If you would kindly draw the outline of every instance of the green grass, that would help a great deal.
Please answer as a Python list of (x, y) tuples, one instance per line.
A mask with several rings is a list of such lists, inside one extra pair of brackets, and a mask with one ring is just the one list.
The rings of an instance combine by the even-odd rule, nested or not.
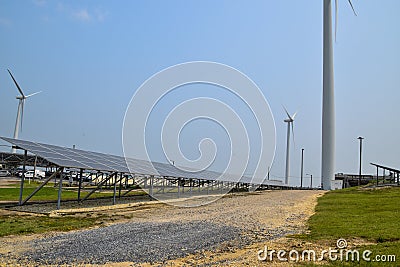
[[(315, 213), (309, 220), (309, 226), (310, 234), (302, 237), (316, 242), (321, 241), (328, 241), (333, 242), (339, 238), (344, 238), (350, 241), (355, 238), (359, 238), (377, 244), (371, 245), (366, 245), (359, 247), (360, 251), (368, 249), (372, 251), (374, 255), (380, 254), (389, 255), (396, 255), (397, 264), (400, 260), (400, 188), (389, 188), (373, 190), (364, 190), (356, 188), (332, 191), (319, 198)], [(361, 266), (397, 266), (393, 263), (361, 262)], [(330, 266), (351, 266), (360, 265), (360, 263), (330, 262)]]
[[(43, 187), (35, 196), (30, 199), (33, 200), (44, 200), (48, 201), (53, 200), (57, 200), (58, 194), (58, 189), (57, 189), (50, 187)], [(3, 201), (18, 201), (19, 197), (19, 188), (0, 188), (0, 200)], [(63, 190), (62, 195), (62, 199), (76, 199), (77, 193)], [(32, 191), (33, 193), (34, 188), (24, 188), (23, 194), (23, 198), (26, 198)]]
[(32, 233), (41, 233), (51, 231), (68, 231), (92, 226), (96, 224), (96, 219), (94, 218), (80, 217), (82, 218), (74, 217), (63, 217), (57, 218), (45, 216), (16, 216), (0, 216), (0, 237), (10, 235), (20, 235)]
[[(78, 217), (74, 216), (57, 217), (26, 215), (0, 215), (0, 237), (12, 235), (21, 235), (35, 233), (40, 233), (52, 231), (67, 231), (85, 228), (101, 224), (104, 219), (101, 214), (93, 217), (89, 216), (82, 216)], [(42, 188), (30, 201), (55, 201), (58, 197), (58, 187), (55, 187), (50, 184)], [(0, 201), (18, 201), (19, 195), (19, 184), (13, 184), (6, 188), (0, 188)], [(62, 193), (62, 200), (77, 200), (77, 192), (76, 188), (64, 187)], [(24, 187), (23, 197), (26, 198), (41, 183), (35, 182), (31, 182), (30, 184), (26, 183)], [(113, 196), (112, 190), (106, 191), (103, 189), (102, 193), (97, 192), (91, 195), (90, 198), (110, 197)], [(133, 191), (128, 194), (129, 196), (138, 195), (145, 195), (145, 191)], [(81, 196), (84, 197), (88, 192), (82, 191)]]
[(316, 209), (316, 214), (309, 219), (309, 227), (311, 231), (310, 237), (314, 239), (322, 239), (359, 237), (371, 241), (380, 242), (400, 240), (400, 233), (399, 229), (400, 217), (400, 188), (390, 188), (375, 190), (360, 190), (353, 188), (342, 190), (329, 192), (319, 199)]
[[(53, 201), (57, 200), (58, 196), (58, 188), (51, 185), (46, 185), (32, 197), (30, 201)], [(14, 187), (0, 188), (0, 201), (18, 201), (19, 197), (19, 184), (14, 185)], [(63, 187), (62, 194), (62, 200), (76, 200), (78, 195), (76, 188)], [(24, 186), (23, 197), (24, 199), (31, 194), (40, 183), (35, 182), (31, 182), (31, 184), (26, 183)], [(113, 196), (113, 191), (106, 191), (105, 193), (104, 189), (102, 193), (96, 192), (90, 196), (90, 198), (109, 197)], [(85, 191), (81, 191), (81, 197), (83, 197), (88, 193)]]

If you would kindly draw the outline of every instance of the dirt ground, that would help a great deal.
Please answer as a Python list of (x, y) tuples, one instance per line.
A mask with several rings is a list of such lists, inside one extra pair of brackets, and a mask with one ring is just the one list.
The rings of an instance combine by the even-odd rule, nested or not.
[[(224, 244), (211, 251), (201, 251), (186, 257), (153, 264), (115, 263), (110, 263), (103, 266), (264, 266), (289, 266), (288, 263), (276, 262), (263, 262), (258, 259), (257, 252), (266, 246), (272, 249), (287, 249), (314, 246), (314, 244), (309, 244), (286, 236), (290, 234), (296, 234), (306, 232), (306, 220), (312, 215), (319, 196), (323, 195), (324, 191), (290, 190), (276, 190), (259, 192), (228, 195), (221, 199), (208, 205), (189, 208), (181, 208), (159, 203), (155, 201), (143, 203), (125, 204), (108, 207), (101, 207), (89, 210), (79, 209), (62, 210), (54, 213), (50, 216), (61, 216), (67, 214), (71, 216), (88, 216), (104, 218), (104, 225), (128, 222), (176, 222), (207, 221), (218, 224), (233, 226), (242, 229), (244, 235), (248, 236), (252, 242), (244, 246), (235, 246), (235, 244)], [(13, 266), (18, 264), (18, 260), (13, 260), (18, 253), (31, 249), (27, 244), (29, 240), (38, 239), (58, 234), (56, 233), (47, 233), (22, 236), (12, 236), (0, 238), (0, 254), (12, 256), (0, 260), (0, 266)], [(18, 212), (4, 210), (0, 212), (18, 214)], [(21, 267), (27, 263), (20, 263)]]
[(11, 186), (9, 185), (14, 185), (20, 183), (20, 179), (15, 177), (0, 177), (0, 188), (6, 188)]

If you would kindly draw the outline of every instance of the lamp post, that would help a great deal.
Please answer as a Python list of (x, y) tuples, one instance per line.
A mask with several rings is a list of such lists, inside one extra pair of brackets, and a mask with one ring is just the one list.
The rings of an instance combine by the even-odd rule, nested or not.
[(304, 148), (302, 148), (301, 151), (301, 181), (300, 188), (304, 187), (303, 186), (303, 172), (304, 156)]
[(361, 184), (362, 168), (362, 141), (364, 138), (360, 136), (357, 138), (360, 142), (358, 143), (360, 144), (359, 149), (360, 149), (359, 156), (359, 177), (358, 186), (362, 185)]
[(310, 176), (310, 188), (312, 188), (312, 183), (313, 177), (312, 179), (313, 175), (311, 174), (307, 174), (305, 175)]

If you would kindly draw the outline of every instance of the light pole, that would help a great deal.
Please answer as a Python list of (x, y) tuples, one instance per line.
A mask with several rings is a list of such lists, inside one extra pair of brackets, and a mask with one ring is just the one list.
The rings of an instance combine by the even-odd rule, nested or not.
[(301, 151), (301, 183), (300, 188), (304, 187), (303, 186), (303, 172), (304, 156), (304, 148), (302, 148)]
[(313, 175), (311, 174), (305, 174), (309, 176), (310, 176), (310, 188), (312, 188), (312, 183), (313, 177), (312, 179)]
[(362, 168), (362, 141), (364, 138), (360, 136), (357, 138), (360, 142), (360, 145), (359, 150), (360, 148), (359, 157), (359, 177), (358, 186), (362, 185), (361, 184)]

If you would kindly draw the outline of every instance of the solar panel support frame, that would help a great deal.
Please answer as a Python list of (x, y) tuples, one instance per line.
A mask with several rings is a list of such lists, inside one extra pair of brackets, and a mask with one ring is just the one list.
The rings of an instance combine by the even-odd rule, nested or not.
[(59, 167), (56, 172), (55, 172), (50, 176), (39, 186), (25, 199), (24, 199), (20, 205), (23, 205), (28, 201), (40, 190), (52, 179), (58, 174), (61, 172), (62, 172), (63, 167)]
[(95, 188), (86, 195), (80, 202), (82, 202), (89, 198), (92, 194), (96, 191), (108, 181), (115, 175), (118, 173), (116, 172), (114, 172), (110, 174), (109, 173), (108, 177), (99, 183), (96, 188)]

